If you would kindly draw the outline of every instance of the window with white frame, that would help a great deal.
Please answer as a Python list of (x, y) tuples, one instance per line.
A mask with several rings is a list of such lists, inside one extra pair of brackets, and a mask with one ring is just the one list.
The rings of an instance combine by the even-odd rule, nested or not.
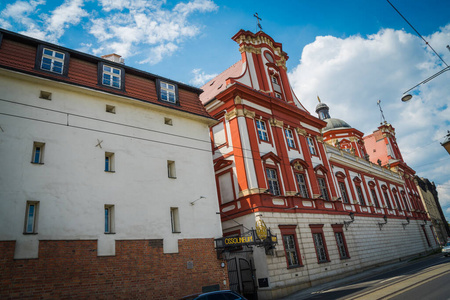
[(109, 204), (104, 206), (104, 218), (105, 216), (104, 222), (105, 220), (104, 226), (104, 230), (105, 234), (111, 233), (115, 233), (114, 226), (115, 228), (114, 215), (114, 205), (111, 205)]
[(281, 194), (280, 191), (278, 179), (276, 170), (271, 168), (267, 168), (266, 171), (268, 184), (270, 193), (273, 195), (279, 195)]
[(349, 200), (347, 192), (345, 185), (345, 183), (341, 181), (339, 181), (338, 184), (339, 184), (339, 188), (341, 193), (343, 203), (349, 203)]
[(121, 88), (121, 86), (122, 70), (108, 65), (103, 65), (102, 76), (102, 83), (103, 85), (119, 89)]
[(318, 180), (319, 187), (321, 194), (323, 198), (324, 199), (329, 201), (330, 200), (326, 183), (325, 179), (321, 177), (320, 177), (316, 180)]
[(310, 152), (313, 155), (317, 155), (316, 149), (315, 148), (314, 141), (312, 137), (307, 137), (307, 141)]
[(181, 232), (180, 227), (179, 215), (179, 211), (178, 207), (171, 207), (170, 210), (171, 219), (171, 223), (172, 233), (179, 233)]
[(25, 222), (24, 233), (27, 234), (36, 234), (37, 232), (37, 223), (39, 207), (39, 201), (27, 201), (26, 209)]
[(402, 207), (401, 206), (396, 192), (393, 192), (395, 203), (396, 201), (397, 209), (400, 211), (402, 211)]
[(366, 204), (362, 191), (361, 187), (358, 185), (357, 184), (356, 189), (357, 193), (360, 204), (361, 205), (366, 206)]
[(380, 208), (380, 205), (375, 191), (374, 188), (371, 188), (370, 190), (371, 192), (374, 204), (374, 205), (376, 208)]
[(110, 152), (105, 152), (105, 172), (114, 172), (115, 170), (114, 153)]
[(268, 135), (265, 122), (261, 120), (256, 120), (257, 129), (258, 133), (259, 139), (264, 141), (268, 141)]
[(293, 135), (292, 130), (285, 128), (285, 134), (288, 146), (291, 148), (295, 148), (295, 143)]
[(309, 196), (308, 191), (304, 174), (299, 173), (295, 173), (296, 178), (299, 190), (300, 196), (303, 198), (309, 198)]
[(384, 189), (383, 192), (384, 197), (387, 207), (387, 208), (391, 210), (392, 208), (392, 206), (389, 200), (389, 199), (386, 189)]
[(44, 162), (44, 153), (45, 143), (39, 142), (34, 142), (33, 145), (33, 150), (31, 163), (36, 164), (43, 164)]
[(177, 102), (176, 95), (176, 86), (173, 84), (168, 83), (166, 82), (160, 81), (160, 98), (163, 102), (164, 101), (172, 103), (176, 103)]
[(63, 74), (64, 70), (64, 63), (65, 55), (63, 52), (59, 52), (48, 48), (43, 48), (42, 56), (41, 61), (41, 69), (44, 70), (60, 74)]

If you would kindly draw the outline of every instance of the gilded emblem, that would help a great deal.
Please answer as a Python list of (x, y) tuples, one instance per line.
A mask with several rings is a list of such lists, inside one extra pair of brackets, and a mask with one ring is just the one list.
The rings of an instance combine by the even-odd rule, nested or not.
[(267, 228), (263, 220), (262, 219), (258, 219), (256, 223), (256, 232), (259, 239), (264, 240), (267, 238)]

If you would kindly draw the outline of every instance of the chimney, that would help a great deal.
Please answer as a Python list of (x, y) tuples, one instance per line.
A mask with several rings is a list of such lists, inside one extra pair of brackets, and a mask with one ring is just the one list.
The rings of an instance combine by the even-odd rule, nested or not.
[(120, 55), (113, 53), (114, 54), (110, 54), (101, 56), (101, 58), (117, 63), (124, 64), (124, 60)]

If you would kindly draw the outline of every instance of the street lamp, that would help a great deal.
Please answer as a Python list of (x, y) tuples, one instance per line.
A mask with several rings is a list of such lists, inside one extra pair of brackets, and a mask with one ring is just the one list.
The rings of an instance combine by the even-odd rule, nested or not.
[(448, 131), (448, 134), (447, 134), (445, 139), (443, 143), (440, 144), (446, 149), (446, 150), (450, 155), (450, 131)]

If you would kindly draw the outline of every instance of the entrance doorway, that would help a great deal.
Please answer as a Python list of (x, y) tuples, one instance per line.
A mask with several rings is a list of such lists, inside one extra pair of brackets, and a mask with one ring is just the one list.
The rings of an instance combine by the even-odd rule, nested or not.
[(253, 268), (252, 261), (243, 258), (235, 257), (227, 260), (228, 271), (230, 284), (230, 289), (237, 292), (245, 297), (249, 300), (257, 300), (257, 291), (255, 279), (254, 274), (255, 269)]

